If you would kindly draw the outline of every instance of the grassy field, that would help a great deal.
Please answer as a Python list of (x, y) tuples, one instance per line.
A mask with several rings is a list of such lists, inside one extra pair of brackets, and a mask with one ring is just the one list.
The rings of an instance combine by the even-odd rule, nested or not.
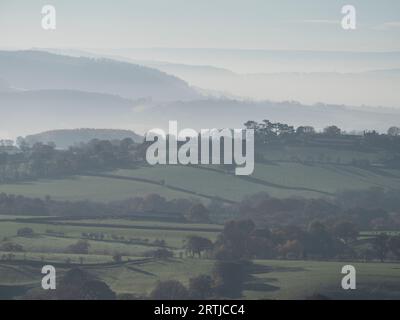
[(367, 151), (355, 150), (352, 148), (335, 148), (319, 146), (291, 146), (288, 145), (284, 146), (268, 146), (263, 149), (257, 149), (261, 152), (265, 159), (272, 161), (290, 161), (294, 157), (302, 161), (306, 161), (312, 159), (315, 161), (322, 159), (324, 161), (329, 160), (333, 162), (339, 162), (343, 164), (350, 164), (354, 160), (367, 160), (373, 163), (380, 161), (384, 156), (382, 152), (374, 150)]
[[(46, 263), (58, 264), (57, 271), (60, 276), (71, 267), (71, 263), (86, 269), (103, 280), (117, 293), (132, 293), (138, 295), (148, 295), (159, 280), (176, 279), (188, 284), (189, 278), (202, 274), (211, 274), (215, 261), (206, 259), (194, 259), (183, 256), (185, 240), (191, 235), (198, 235), (215, 241), (221, 231), (222, 225), (153, 221), (121, 218), (115, 219), (55, 220), (51, 218), (25, 221), (25, 216), (0, 216), (0, 243), (11, 242), (23, 246), (24, 252), (15, 253), (11, 260), (0, 259), (0, 298), (12, 285), (18, 293), (26, 286), (38, 286), (40, 282), (40, 265)], [(0, 192), (43, 198), (48, 195), (54, 199), (69, 200), (83, 200), (87, 199), (104, 202), (157, 193), (169, 199), (182, 198), (194, 198), (207, 201), (216, 196), (226, 201), (240, 201), (243, 197), (260, 192), (266, 192), (275, 197), (303, 196), (313, 198), (330, 197), (337, 191), (348, 189), (364, 189), (376, 186), (394, 190), (400, 188), (400, 170), (391, 170), (374, 166), (363, 168), (350, 165), (353, 159), (367, 159), (373, 162), (379, 160), (379, 154), (350, 151), (324, 150), (320, 148), (302, 149), (291, 148), (287, 150), (273, 149), (266, 157), (268, 161), (256, 164), (254, 174), (249, 177), (234, 176), (223, 171), (223, 167), (146, 166), (136, 169), (122, 169), (97, 174), (91, 173), (73, 177), (0, 185)], [(347, 263), (312, 261), (256, 260), (249, 273), (243, 294), (246, 299), (301, 299), (316, 293), (339, 299), (366, 298), (400, 298), (400, 265), (385, 263), (354, 263), (357, 270), (358, 289), (350, 292), (340, 289), (341, 267)], [(103, 234), (102, 238), (88, 240), (90, 245), (88, 254), (73, 254), (68, 250), (69, 246), (84, 238), (86, 234)], [(149, 251), (162, 248), (160, 240), (165, 241), (165, 247), (173, 252), (175, 258), (167, 260), (146, 259)], [(320, 153), (324, 153), (324, 157), (334, 159), (326, 162), (294, 162), (289, 159), (294, 156), (304, 160), (311, 154), (316, 159)], [(17, 236), (17, 230), (23, 227), (33, 228), (34, 235), (29, 237)], [(123, 254), (123, 262), (115, 263), (113, 257), (116, 253)], [(376, 236), (372, 230), (361, 233), (361, 238)], [(0, 258), (9, 253), (0, 251)], [(340, 156), (340, 164), (334, 161)]]
[[(382, 263), (323, 262), (313, 261), (262, 261), (255, 262), (258, 267), (253, 275), (253, 281), (257, 290), (251, 290), (252, 287), (251, 282), (247, 285), (250, 290), (245, 291), (245, 297), (252, 299), (302, 299), (317, 293), (326, 295), (331, 298), (340, 299), (360, 299), (377, 298), (386, 299), (391, 298), (396, 299), (400, 299), (400, 284), (398, 280), (400, 276), (400, 268), (398, 264)], [(346, 291), (341, 288), (341, 280), (343, 276), (341, 272), (342, 267), (348, 264), (352, 265), (356, 268), (357, 282), (357, 289)]]
[(360, 232), (360, 237), (371, 237), (376, 236), (381, 234), (385, 234), (389, 236), (395, 236), (400, 235), (400, 231), (397, 231), (389, 230), (387, 231), (364, 231)]
[[(93, 219), (70, 221), (72, 220), (58, 221), (55, 225), (51, 219), (48, 221), (41, 221), (37, 223), (24, 222), (23, 220), (18, 222), (9, 221), (0, 223), (0, 238), (6, 237), (8, 241), (20, 244), (28, 252), (45, 252), (60, 253), (64, 252), (68, 246), (83, 238), (82, 234), (97, 233), (101, 233), (105, 236), (103, 240), (89, 240), (90, 247), (89, 252), (92, 254), (107, 255), (111, 257), (115, 253), (120, 253), (129, 256), (142, 256), (146, 251), (157, 249), (157, 241), (164, 240), (167, 247), (177, 253), (182, 250), (184, 243), (188, 236), (193, 235), (201, 236), (209, 239), (215, 241), (222, 228), (220, 225), (202, 224), (178, 223), (143, 221), (138, 221), (126, 219), (105, 219), (99, 220)], [(26, 237), (17, 236), (17, 230), (23, 227), (30, 227), (34, 232), (34, 236)], [(121, 238), (116, 241), (115, 237)]]
[[(31, 216), (27, 216), (19, 215), (15, 216), (11, 215), (0, 215), (0, 221), (9, 220), (14, 220), (27, 218), (31, 218)], [(37, 218), (46, 218), (49, 216), (34, 216)]]
[[(357, 269), (357, 290), (347, 291), (341, 289), (341, 269), (346, 263), (332, 262), (258, 260), (254, 262), (253, 270), (244, 284), (243, 299), (303, 299), (314, 294), (322, 294), (334, 299), (370, 299), (400, 299), (400, 285), (398, 281), (400, 274), (399, 265), (386, 263), (351, 263)], [(117, 293), (130, 293), (139, 296), (147, 296), (158, 281), (176, 279), (187, 285), (190, 278), (202, 274), (211, 274), (214, 263), (211, 259), (175, 259), (143, 262), (134, 260), (128, 263), (104, 266), (100, 265), (82, 266), (87, 270), (104, 281)], [(0, 279), (10, 279), (5, 282), (1, 281), (0, 285), (18, 285), (27, 284), (36, 285), (39, 281), (32, 266), (22, 264), (15, 266), (0, 263)], [(101, 256), (97, 256), (93, 261), (103, 262), (108, 261)], [(68, 269), (61, 266), (58, 270), (60, 277)], [(50, 258), (55, 259), (54, 255)]]
[(200, 193), (205, 193), (232, 200), (240, 199), (245, 196), (259, 192), (267, 192), (271, 195), (282, 198), (293, 196), (314, 197), (329, 196), (340, 190), (351, 189), (366, 189), (372, 187), (381, 187), (389, 189), (400, 189), (400, 170), (388, 170), (372, 167), (364, 169), (348, 165), (326, 164), (308, 164), (293, 162), (276, 162), (272, 163), (257, 163), (253, 174), (250, 178), (231, 175), (225, 173), (208, 170), (200, 168), (179, 166), (165, 166), (145, 167), (134, 170), (115, 170), (112, 174), (125, 177), (136, 177), (149, 179), (157, 181), (163, 180), (167, 185), (178, 186)]
[[(394, 264), (364, 263), (353, 264), (357, 270), (359, 291), (355, 292), (344, 291), (341, 287), (341, 269), (346, 263), (330, 262), (290, 261), (258, 260), (254, 262), (254, 270), (246, 281), (242, 298), (249, 299), (303, 299), (316, 293), (324, 294), (329, 297), (341, 299), (353, 299), (375, 295), (375, 297), (400, 299), (400, 285), (394, 288), (389, 285), (395, 283), (400, 275), (400, 269), (398, 265)], [(119, 275), (118, 280), (110, 276), (108, 271), (97, 271), (101, 278), (105, 279), (116, 292), (134, 292), (138, 295), (147, 295), (154, 286), (155, 282), (159, 280), (176, 279), (187, 285), (189, 278), (203, 273), (211, 274), (214, 262), (210, 260), (189, 259), (181, 260), (176, 259), (168, 261), (146, 263), (131, 270), (127, 266), (118, 269)]]
[[(9, 221), (0, 223), (0, 236), (11, 242), (21, 244), (26, 252), (15, 253), (11, 261), (0, 260), (0, 289), (11, 285), (18, 293), (24, 286), (37, 287), (40, 283), (40, 266), (49, 263), (57, 264), (57, 275), (61, 276), (73, 265), (84, 268), (104, 281), (117, 293), (130, 293), (139, 296), (147, 296), (159, 280), (176, 279), (187, 285), (190, 278), (202, 274), (211, 274), (215, 261), (207, 259), (177, 258), (183, 250), (184, 241), (188, 235), (196, 234), (215, 240), (221, 228), (219, 225), (138, 221), (125, 219), (102, 219), (74, 220), (57, 221), (57, 225), (51, 224), (52, 219), (38, 223), (30, 223)], [(340, 299), (371, 298), (389, 298), (400, 299), (400, 264), (370, 262), (366, 263), (307, 261), (268, 260), (255, 260), (250, 268), (243, 292), (243, 299), (302, 299), (317, 293)], [(82, 237), (81, 232), (90, 233), (102, 232), (106, 237), (102, 240), (89, 240), (90, 246), (88, 254), (71, 254), (65, 249)], [(351, 264), (356, 267), (358, 290), (350, 292), (342, 290), (340, 286), (342, 276), (340, 272), (344, 264)], [(168, 248), (174, 252), (176, 258), (165, 260), (149, 259), (143, 257), (147, 251), (161, 248), (153, 244), (153, 240), (165, 240)], [(17, 230), (22, 227), (31, 227), (36, 235), (29, 237), (16, 236)], [(112, 256), (116, 253), (123, 253), (123, 261), (116, 263)], [(46, 231), (63, 232), (62, 236), (51, 236)], [(123, 236), (123, 239), (113, 240), (112, 235)], [(147, 239), (147, 242), (139, 244), (134, 241)], [(9, 253), (0, 251), (0, 257)], [(128, 244), (127, 239), (136, 239)]]
[(28, 182), (0, 185), (0, 192), (11, 194), (22, 195), (30, 197), (38, 197), (42, 198), (48, 195), (55, 199), (64, 200), (85, 200), (89, 199), (95, 201), (106, 202), (116, 200), (120, 200), (136, 196), (142, 196), (151, 193), (158, 193), (169, 199), (178, 198), (184, 198), (188, 195), (184, 193), (166, 189), (161, 186), (148, 184), (140, 182), (122, 180), (107, 178), (87, 176), (74, 176), (61, 179), (48, 179)]
[[(209, 198), (217, 196), (230, 201), (237, 201), (246, 196), (260, 192), (266, 192), (273, 196), (281, 198), (285, 197), (298, 196), (312, 198), (332, 196), (335, 192), (350, 189), (366, 189), (372, 187), (382, 187), (388, 189), (400, 189), (400, 170), (389, 170), (375, 167), (361, 168), (349, 165), (327, 164), (312, 164), (293, 162), (277, 162), (273, 163), (257, 163), (252, 177), (241, 177), (196, 167), (176, 166), (165, 166), (145, 167), (129, 170), (117, 170), (105, 173), (111, 176), (79, 176), (50, 180), (43, 180), (14, 184), (0, 185), (0, 192), (23, 195), (33, 197), (44, 197), (48, 195), (55, 199), (70, 200), (81, 200), (88, 199), (98, 201), (108, 201), (125, 199), (130, 197), (141, 196), (152, 193), (157, 193), (169, 199), (180, 198), (196, 198), (208, 202)], [(137, 178), (150, 180), (150, 183), (134, 180)], [(163, 181), (164, 185), (159, 184)]]
[[(267, 164), (260, 164), (256, 166), (254, 176), (268, 182), (286, 187), (299, 188), (307, 188), (319, 191), (330, 193), (346, 189), (366, 189), (372, 187), (380, 187), (394, 189), (400, 189), (400, 178), (394, 174), (381, 169), (370, 168), (366, 169), (350, 166), (327, 164), (315, 164), (283, 163), (269, 165)], [(399, 176), (400, 171), (396, 172)]]

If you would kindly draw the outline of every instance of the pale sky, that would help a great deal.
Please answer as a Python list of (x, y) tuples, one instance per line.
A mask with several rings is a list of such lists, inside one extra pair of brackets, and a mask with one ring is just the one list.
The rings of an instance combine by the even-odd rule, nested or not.
[[(346, 1), (328, 0), (196, 0), (112, 0), (45, 0), (0, 0), (0, 48), (21, 48), (22, 49), (36, 47), (67, 48), (138, 48), (151, 47), (180, 48), (212, 48), (265, 49), (367, 51), (400, 51), (400, 0), (350, 0)], [(44, 31), (41, 27), (41, 7), (47, 4), (54, 5), (57, 11), (57, 31)], [(345, 31), (340, 26), (342, 5), (353, 4), (357, 11), (357, 30)]]

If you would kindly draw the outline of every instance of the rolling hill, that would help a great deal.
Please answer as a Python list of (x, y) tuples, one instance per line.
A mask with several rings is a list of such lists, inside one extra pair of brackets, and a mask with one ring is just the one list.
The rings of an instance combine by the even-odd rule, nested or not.
[(142, 142), (143, 138), (134, 132), (127, 130), (105, 129), (95, 129), (84, 128), (80, 129), (74, 129), (56, 130), (48, 131), (32, 135), (26, 136), (25, 140), (31, 145), (37, 142), (47, 143), (50, 142), (54, 142), (58, 148), (67, 148), (70, 146), (81, 143), (86, 143), (93, 139), (106, 140), (122, 140), (126, 138), (130, 138), (134, 141), (138, 143)]
[[(124, 169), (101, 173), (91, 173), (57, 179), (43, 179), (21, 183), (13, 183), (0, 185), (0, 192), (43, 198), (48, 195), (55, 199), (64, 200), (89, 200), (105, 202), (156, 193), (161, 195), (168, 199), (193, 198), (206, 202), (216, 197), (227, 203), (239, 201), (245, 197), (256, 193), (265, 192), (276, 198), (298, 197), (313, 198), (331, 198), (337, 191), (352, 190), (362, 190), (374, 187), (379, 187), (389, 190), (400, 190), (400, 171), (392, 169), (362, 168), (345, 163), (340, 164), (332, 163), (316, 163), (312, 164), (287, 161), (270, 161), (266, 163), (257, 163), (253, 175), (248, 177), (235, 176), (218, 169), (212, 169), (208, 167), (168, 166), (142, 167), (135, 169)], [(315, 153), (324, 152), (316, 148)]]
[[(67, 129), (80, 128), (106, 128), (110, 127), (119, 128), (124, 127), (122, 124), (127, 121), (133, 119), (132, 110), (135, 105), (134, 101), (114, 95), (99, 93), (92, 93), (74, 90), (15, 90), (10, 92), (0, 92), (0, 109), (3, 119), (7, 119), (7, 121), (1, 121), (1, 129), (6, 132), (12, 137), (23, 136), (43, 131), (63, 128)], [(126, 124), (125, 128), (134, 128)]]

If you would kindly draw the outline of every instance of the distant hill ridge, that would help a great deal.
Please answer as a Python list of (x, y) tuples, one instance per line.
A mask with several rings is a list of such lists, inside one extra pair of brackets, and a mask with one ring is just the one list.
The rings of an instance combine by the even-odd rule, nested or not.
[(58, 148), (64, 149), (77, 144), (89, 142), (89, 141), (94, 139), (105, 140), (121, 140), (126, 138), (130, 138), (137, 143), (142, 142), (143, 137), (130, 130), (108, 129), (78, 128), (80, 129), (72, 129), (52, 130), (32, 135), (29, 135), (25, 137), (26, 142), (30, 144), (39, 143), (37, 142), (45, 143), (54, 142)]
[(38, 51), (0, 51), (0, 77), (7, 81), (12, 87), (28, 90), (75, 90), (110, 94), (132, 99), (150, 97), (155, 100), (188, 100), (199, 98), (200, 94), (183, 80), (153, 68), (142, 66), (136, 64), (101, 58), (74, 57)]

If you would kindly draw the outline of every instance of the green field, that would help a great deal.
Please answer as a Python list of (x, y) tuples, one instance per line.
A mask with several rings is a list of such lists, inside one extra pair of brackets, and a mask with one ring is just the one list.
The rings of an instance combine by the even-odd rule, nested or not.
[[(366, 297), (375, 293), (375, 297), (400, 299), (400, 285), (385, 292), (385, 285), (396, 282), (400, 274), (400, 268), (397, 264), (359, 263), (354, 264), (358, 273), (359, 292), (349, 292), (341, 289), (341, 282), (342, 276), (341, 269), (346, 263), (331, 262), (287, 261), (264, 260), (257, 260), (254, 267), (254, 271), (246, 282), (242, 298), (249, 299), (303, 299), (316, 293), (324, 294), (332, 298), (347, 299)], [(99, 273), (103, 279), (108, 279), (111, 287), (118, 292), (135, 292), (139, 295), (145, 295), (149, 293), (157, 280), (176, 279), (187, 285), (189, 278), (204, 273), (209, 274), (212, 270), (213, 260), (185, 259), (187, 260), (171, 260), (167, 262), (153, 262), (140, 265), (137, 271), (132, 273), (126, 266), (118, 269), (120, 277), (116, 280), (108, 278), (109, 272)], [(136, 284), (139, 284), (139, 291)]]
[[(51, 262), (57, 266), (57, 273), (60, 277), (73, 266), (78, 266), (97, 276), (104, 281), (118, 294), (129, 293), (138, 296), (147, 296), (159, 280), (167, 280), (176, 279), (187, 285), (190, 278), (202, 274), (211, 274), (215, 261), (207, 258), (196, 259), (184, 256), (178, 258), (183, 249), (184, 241), (188, 235), (196, 234), (215, 240), (221, 228), (219, 225), (138, 221), (123, 219), (105, 219), (73, 220), (57, 221), (56, 225), (52, 224), (52, 220), (44, 220), (39, 223), (27, 223), (22, 220), (17, 222), (9, 221), (0, 223), (0, 235), (8, 241), (22, 245), (26, 252), (16, 253), (11, 261), (0, 260), (0, 287), (11, 293), (40, 286), (40, 266)], [(329, 297), (339, 299), (377, 298), (386, 299), (400, 299), (400, 265), (395, 263), (314, 261), (282, 260), (255, 260), (249, 268), (243, 292), (243, 299), (303, 299), (314, 294), (323, 294)], [(81, 232), (102, 232), (106, 237), (102, 240), (89, 240), (90, 246), (88, 254), (70, 254), (65, 249), (82, 237)], [(340, 271), (344, 264), (355, 265), (357, 272), (357, 290), (351, 292), (342, 290), (340, 286), (342, 275)], [(146, 251), (160, 248), (152, 241), (161, 239), (166, 241), (167, 247), (174, 252), (175, 258), (166, 260), (142, 257)], [(17, 230), (22, 227), (31, 227), (36, 234), (29, 237), (16, 236)], [(118, 252), (124, 255), (121, 262), (114, 262), (112, 255)], [(59, 236), (50, 235), (45, 231), (64, 232)], [(113, 240), (112, 235), (124, 236), (124, 239)], [(134, 242), (147, 239), (146, 243), (139, 244)], [(0, 256), (8, 253), (0, 251)], [(136, 240), (127, 242), (131, 238)]]
[(373, 163), (380, 162), (384, 155), (383, 151), (371, 150), (356, 150), (353, 148), (338, 148), (326, 146), (292, 146), (287, 145), (283, 146), (268, 146), (262, 149), (257, 150), (263, 155), (266, 160), (275, 161), (291, 161), (294, 157), (302, 161), (312, 160), (317, 161), (339, 162), (343, 164), (350, 164), (354, 160), (367, 160)]
[[(250, 290), (245, 293), (245, 297), (253, 299), (303, 299), (317, 293), (326, 295), (330, 298), (339, 299), (400, 299), (400, 285), (398, 281), (400, 274), (399, 264), (380, 263), (327, 262), (317, 261), (278, 261), (256, 261), (256, 264), (260, 266), (260, 271), (254, 274), (254, 283), (261, 287), (262, 290)], [(352, 265), (356, 268), (357, 274), (357, 289), (346, 291), (341, 288), (341, 280), (343, 276), (341, 272), (342, 267), (348, 264)], [(263, 266), (266, 272), (262, 273)], [(264, 288), (260, 283), (264, 284)]]
[[(274, 163), (257, 163), (252, 177), (241, 177), (219, 171), (213, 171), (198, 167), (168, 166), (143, 167), (136, 169), (117, 170), (105, 173), (110, 176), (87, 176), (83, 175), (61, 179), (43, 180), (14, 184), (0, 185), (0, 192), (23, 195), (33, 197), (44, 197), (48, 195), (55, 199), (70, 200), (81, 200), (88, 199), (96, 201), (105, 201), (120, 200), (136, 196), (141, 196), (152, 193), (157, 193), (169, 199), (178, 198), (195, 198), (207, 201), (212, 197), (218, 197), (231, 201), (237, 201), (249, 195), (261, 192), (267, 192), (272, 196), (281, 198), (295, 196), (313, 198), (333, 196), (334, 192), (351, 189), (366, 189), (372, 187), (382, 187), (388, 189), (400, 189), (400, 170), (391, 170), (375, 167), (361, 168), (348, 165), (326, 164), (311, 164), (295, 162), (278, 162)], [(150, 182), (137, 181), (136, 178), (149, 180)]]
[[(85, 225), (79, 221), (79, 225), (60, 224), (56, 225), (41, 223), (28, 223), (2, 222), (0, 225), (0, 235), (3, 237), (12, 237), (13, 241), (24, 243), (32, 250), (38, 251), (42, 249), (46, 251), (52, 248), (64, 248), (77, 238), (81, 238), (83, 233), (103, 233), (107, 236), (104, 241), (90, 240), (90, 243), (95, 242), (92, 247), (101, 250), (107, 250), (109, 244), (112, 240), (111, 235), (123, 236), (126, 240), (131, 239), (139, 239), (146, 240), (150, 244), (156, 240), (165, 240), (167, 246), (177, 249), (181, 248), (184, 240), (190, 235), (197, 235), (205, 237), (215, 241), (219, 231), (197, 231), (192, 228), (188, 228), (185, 223), (176, 230), (172, 229), (168, 230), (154, 226), (154, 228), (144, 229), (139, 229), (128, 227), (111, 227), (98, 225), (94, 227)], [(33, 229), (36, 235), (32, 237), (16, 237), (17, 230), (22, 227), (29, 227)], [(114, 242), (113, 247), (117, 251), (125, 251), (129, 249), (130, 254), (137, 253), (137, 249), (143, 249), (132, 245), (120, 244), (123, 248), (115, 248)], [(65, 237), (51, 237), (46, 234), (46, 230), (51, 230), (59, 233), (63, 233)]]
[[(12, 242), (23, 247), (24, 252), (17, 252), (7, 261), (8, 252), (0, 252), (0, 298), (9, 291), (12, 298), (20, 295), (28, 288), (40, 286), (40, 265), (47, 263), (56, 264), (59, 277), (74, 265), (86, 269), (104, 281), (117, 293), (130, 293), (139, 296), (147, 296), (159, 280), (176, 279), (187, 285), (190, 278), (202, 274), (211, 274), (215, 261), (208, 259), (193, 259), (184, 255), (185, 240), (191, 235), (197, 235), (215, 241), (222, 229), (222, 225), (156, 221), (144, 219), (107, 218), (77, 220), (31, 217), (2, 215), (0, 219), (0, 243)], [(239, 177), (225, 171), (223, 167), (163, 166), (145, 166), (134, 169), (123, 169), (77, 176), (0, 185), (0, 192), (36, 197), (50, 196), (54, 199), (67, 200), (89, 200), (105, 202), (156, 193), (168, 199), (193, 198), (207, 202), (215, 196), (228, 203), (240, 201), (246, 196), (261, 192), (267, 192), (272, 196), (281, 198), (297, 196), (310, 198), (331, 197), (338, 191), (352, 189), (356, 190), (374, 187), (382, 187), (388, 190), (400, 190), (400, 170), (389, 169), (377, 166), (359, 167), (351, 165), (353, 159), (367, 159), (372, 162), (379, 160), (379, 154), (348, 150), (344, 151), (315, 148), (272, 149), (265, 157), (267, 161), (256, 164), (254, 174), (249, 177)], [(367, 298), (391, 298), (400, 299), (400, 264), (370, 262), (366, 263), (357, 262), (258, 260), (253, 262), (242, 296), (248, 299), (302, 299), (314, 294), (321, 294), (340, 299)], [(341, 289), (341, 267), (345, 264), (353, 264), (357, 270), (357, 290), (349, 292)], [(90, 238), (88, 254), (72, 254), (67, 248), (80, 240), (87, 238), (87, 234), (101, 234), (102, 238)], [(148, 258), (148, 252), (164, 247), (173, 252), (174, 258), (166, 260)], [(23, 227), (33, 228), (34, 236), (17, 236), (17, 230)], [(333, 161), (303, 161), (311, 155), (316, 159), (321, 152)], [(373, 230), (360, 233), (360, 239), (377, 236)], [(115, 262), (112, 257), (116, 254), (123, 254), (122, 262)], [(294, 155), (302, 161), (291, 161)], [(336, 157), (340, 157), (340, 161), (335, 162)], [(165, 246), (159, 243), (165, 241)]]
[[(346, 263), (332, 262), (291, 261), (258, 260), (254, 262), (253, 270), (244, 285), (243, 298), (248, 299), (303, 299), (314, 294), (322, 294), (334, 299), (400, 299), (400, 286), (398, 282), (400, 275), (399, 265), (386, 263), (351, 263), (357, 269), (357, 290), (347, 291), (341, 289), (341, 269)], [(202, 274), (209, 274), (212, 270), (214, 261), (203, 259), (173, 259), (161, 261), (134, 261), (111, 265), (100, 265), (106, 260), (101, 256), (97, 256), (90, 261), (93, 262), (98, 261), (99, 265), (81, 266), (107, 283), (117, 293), (128, 293), (140, 296), (145, 296), (149, 294), (159, 280), (178, 280), (187, 285), (190, 278)], [(8, 281), (2, 281), (0, 285), (28, 285), (37, 286), (40, 281), (37, 268), (21, 262), (18, 266), (4, 263), (0, 263), (0, 279), (8, 279)], [(69, 268), (63, 267), (57, 268), (60, 277)]]
[(115, 200), (120, 200), (136, 196), (142, 196), (151, 193), (157, 193), (161, 194), (169, 199), (187, 197), (184, 193), (174, 191), (166, 189), (161, 186), (151, 185), (145, 183), (98, 177), (86, 176), (74, 176), (61, 179), (48, 179), (21, 183), (17, 183), (4, 185), (0, 185), (0, 192), (11, 194), (22, 195), (32, 197), (39, 197), (43, 198), (47, 195), (55, 199), (64, 200), (84, 200), (89, 199), (95, 201), (105, 202)]

